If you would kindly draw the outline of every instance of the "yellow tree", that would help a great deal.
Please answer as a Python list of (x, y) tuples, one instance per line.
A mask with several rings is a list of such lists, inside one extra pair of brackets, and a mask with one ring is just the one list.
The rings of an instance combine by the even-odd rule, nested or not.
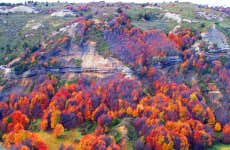
[(53, 135), (56, 137), (61, 137), (59, 136), (63, 135), (64, 131), (64, 128), (62, 124), (57, 124), (54, 129), (53, 131)]
[(206, 109), (208, 116), (208, 124), (213, 126), (215, 123), (215, 116), (212, 110), (208, 107)]
[(54, 110), (51, 114), (51, 128), (53, 128), (59, 123), (60, 117), (61, 112), (58, 110)]

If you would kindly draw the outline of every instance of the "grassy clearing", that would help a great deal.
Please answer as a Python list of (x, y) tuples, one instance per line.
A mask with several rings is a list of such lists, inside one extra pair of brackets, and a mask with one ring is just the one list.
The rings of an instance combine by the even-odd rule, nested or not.
[(177, 4), (173, 3), (175, 4), (166, 4), (161, 6), (166, 10), (167, 10), (172, 13), (180, 14), (182, 18), (193, 19), (195, 18), (195, 11), (197, 7), (197, 6), (191, 3), (175, 3)]
[(73, 143), (75, 143), (82, 138), (82, 135), (79, 129), (80, 128), (77, 128), (72, 130), (66, 131), (64, 132), (63, 136), (62, 136), (59, 138), (55, 138), (52, 134), (51, 132), (47, 132), (41, 131), (38, 132), (39, 136), (42, 137), (42, 138), (45, 143), (49, 148), (50, 149), (54, 150), (59, 149), (59, 148), (62, 144), (67, 145), (68, 145), (72, 144), (77, 145)]
[(182, 25), (182, 28), (186, 29), (184, 28), (189, 28), (193, 30), (193, 31), (197, 31), (204, 32), (208, 30), (214, 23), (215, 22), (203, 20), (199, 20), (201, 21), (197, 23), (188, 23), (184, 22)]
[(158, 16), (163, 12), (159, 9), (144, 8), (138, 7), (134, 7), (132, 8), (127, 10), (126, 12), (129, 17), (133, 20), (138, 20), (142, 18), (140, 17), (142, 17), (146, 14), (148, 14), (150, 17), (149, 19), (151, 20), (151, 16), (153, 19), (161, 16)]
[(228, 38), (228, 42), (230, 45), (230, 17), (226, 18), (225, 19), (223, 22), (216, 23), (218, 29), (222, 31)]
[(142, 29), (143, 30), (158, 29), (167, 33), (173, 29), (177, 24), (177, 22), (168, 20), (154, 20), (156, 21), (147, 22), (139, 21), (135, 21), (131, 22), (132, 24), (133, 25)]
[(230, 150), (230, 144), (215, 144), (215, 145), (208, 149), (209, 150)]
[[(16, 14), (3, 15), (1, 16), (0, 21), (0, 64), (6, 64), (18, 56), (24, 51), (26, 47), (31, 48), (34, 46), (38, 46), (38, 44), (42, 41), (46, 41), (52, 32), (63, 26), (65, 23), (72, 19), (70, 16), (69, 18), (51, 17), (50, 15), (38, 14), (14, 13)], [(32, 27), (31, 23), (40, 23), (41, 27), (36, 30), (33, 30)]]
[(127, 15), (131, 18), (132, 21), (131, 22), (132, 25), (142, 29), (142, 30), (157, 29), (158, 29), (167, 33), (174, 28), (177, 24), (177, 22), (172, 20), (165, 19), (164, 16), (164, 11), (156, 8), (155, 9), (147, 8), (135, 7), (131, 9), (129, 9), (126, 11)]

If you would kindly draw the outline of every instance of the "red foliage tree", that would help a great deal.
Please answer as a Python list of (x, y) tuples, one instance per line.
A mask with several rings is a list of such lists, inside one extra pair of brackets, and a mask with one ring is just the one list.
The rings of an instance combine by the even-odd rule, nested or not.
[(230, 124), (226, 124), (223, 128), (223, 142), (227, 144), (229, 144), (230, 142)]
[(29, 120), (27, 116), (21, 112), (19, 111), (14, 111), (10, 116), (6, 118), (9, 122), (7, 126), (7, 131), (9, 132), (14, 130), (17, 131), (23, 129), (24, 129), (28, 126)]

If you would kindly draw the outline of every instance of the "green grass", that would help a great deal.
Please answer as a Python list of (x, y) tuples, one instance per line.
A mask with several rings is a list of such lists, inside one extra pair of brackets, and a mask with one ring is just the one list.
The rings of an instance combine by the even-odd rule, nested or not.
[(66, 131), (64, 132), (63, 136), (59, 137), (61, 138), (56, 138), (51, 134), (53, 133), (47, 132), (42, 131), (38, 132), (39, 135), (47, 145), (49, 149), (54, 150), (56, 150), (60, 148), (61, 144), (67, 145), (75, 143), (76, 140), (80, 140), (82, 137), (82, 135), (79, 129), (80, 128), (77, 128), (72, 130)]
[(41, 131), (40, 128), (41, 119), (37, 119), (36, 121), (32, 122), (31, 123), (30, 127), (29, 127), (31, 131), (38, 133), (38, 134), (49, 148), (50, 149), (59, 149), (60, 145), (62, 144), (66, 145), (73, 144), (77, 141), (79, 141), (82, 137), (82, 133), (81, 133), (79, 128), (77, 128), (70, 130), (66, 130), (62, 136), (58, 138), (54, 137), (50, 131), (49, 132)]
[(133, 20), (138, 20), (142, 18), (140, 17), (142, 17), (146, 14), (150, 14), (154, 16), (155, 19), (155, 17), (157, 18), (161, 16), (159, 15), (163, 12), (162, 11), (158, 9), (144, 8), (138, 7), (134, 7), (132, 8), (127, 10), (126, 12), (129, 17)]
[[(132, 20), (131, 19), (131, 24), (142, 29), (143, 30), (154, 29), (158, 29), (167, 33), (173, 29), (178, 24), (176, 21), (169, 19), (164, 18), (164, 14), (166, 13), (165, 9), (166, 10), (172, 13), (180, 14), (182, 18), (193, 20), (197, 20), (200, 22), (192, 23), (182, 22), (181, 26), (183, 29), (188, 28), (190, 28), (195, 31), (199, 31), (203, 32), (207, 30), (209, 27), (215, 23), (215, 21), (211, 20), (207, 20), (200, 18), (196, 18), (197, 14), (196, 15), (196, 11), (198, 11), (198, 7), (196, 5), (189, 3), (175, 3), (173, 4), (162, 4), (162, 6), (163, 10), (157, 9), (144, 9), (139, 7), (135, 7), (127, 10), (128, 17), (129, 16)], [(143, 20), (139, 18), (141, 14), (147, 14), (152, 13), (157, 17), (149, 21), (143, 21)], [(199, 8), (199, 12), (204, 10)], [(229, 23), (229, 20), (225, 22)], [(225, 26), (226, 28), (226, 23)]]
[[(52, 17), (48, 14), (49, 15), (39, 14), (14, 13), (16, 14), (3, 15), (1, 16), (0, 23), (0, 64), (6, 64), (18, 56), (20, 56), (25, 50), (25, 44), (30, 49), (34, 46), (38, 46), (38, 44), (42, 41), (47, 41), (47, 39), (51, 34), (52, 32), (57, 30), (57, 29), (62, 27), (65, 23), (72, 19), (71, 17), (67, 18)], [(42, 25), (43, 26), (36, 30), (32, 30), (31, 27), (26, 27), (27, 24), (31, 25), (31, 22), (37, 23), (41, 23)]]
[(106, 53), (109, 49), (109, 47), (107, 43), (104, 38), (104, 32), (103, 34), (102, 29), (99, 29), (92, 28), (88, 29), (85, 36), (84, 37), (85, 40), (91, 40), (96, 42), (96, 51), (97, 51), (101, 54), (102, 54)]
[(116, 129), (112, 129), (109, 133), (109, 135), (113, 136), (115, 140), (116, 143), (119, 143), (120, 142), (122, 138), (122, 134), (120, 133), (121, 132)]
[[(183, 19), (187, 19), (199, 21), (200, 22), (193, 23), (189, 23), (183, 22), (181, 26), (183, 27), (181, 28), (190, 28), (195, 31), (199, 31), (203, 32), (207, 30), (210, 27), (218, 21), (216, 20), (207, 20), (203, 18), (199, 17), (199, 15), (197, 15), (197, 12), (201, 12), (202, 11), (210, 13), (213, 13), (220, 17), (221, 13), (217, 11), (203, 8), (199, 8), (197, 5), (190, 3), (185, 2), (183, 3), (171, 3), (162, 4), (161, 8), (162, 7), (165, 10), (167, 10), (172, 13), (180, 14)], [(223, 22), (219, 22), (219, 26), (225, 29), (229, 28), (230, 23), (229, 21), (229, 17), (225, 17)]]
[(81, 126), (80, 130), (82, 134), (88, 134), (93, 133), (97, 126), (97, 123), (95, 122), (88, 121), (84, 122)]
[[(203, 32), (207, 31), (207, 29), (211, 27), (215, 22), (203, 20), (199, 20), (201, 21), (197, 23), (190, 23), (184, 22), (181, 27), (183, 28), (181, 29), (189, 28), (194, 31), (198, 31)], [(203, 24), (203, 28), (202, 26)]]
[(173, 5), (169, 4), (166, 4), (162, 6), (165, 9), (172, 13), (176, 13), (181, 15), (182, 18), (190, 19), (194, 19), (195, 15), (195, 11), (197, 7), (195, 4), (189, 3), (174, 3)]
[(225, 19), (223, 22), (220, 22), (216, 23), (216, 27), (226, 35), (228, 39), (228, 43), (230, 44), (230, 17), (226, 18)]
[(126, 150), (135, 150), (134, 146), (135, 148), (135, 146), (133, 141), (127, 141), (126, 146)]
[(177, 22), (172, 20), (165, 20), (161, 19), (163, 20), (156, 20), (148, 22), (138, 21), (132, 21), (131, 24), (142, 29), (143, 30), (158, 29), (167, 33), (173, 29), (177, 24)]
[[(165, 19), (164, 16), (164, 11), (159, 9), (152, 9), (146, 8), (144, 9), (140, 7), (135, 7), (130, 9), (129, 8), (126, 12), (127, 14), (131, 19), (131, 23), (132, 25), (142, 29), (143, 30), (155, 29), (159, 29), (160, 30), (168, 33), (171, 30), (177, 25), (177, 22), (172, 20)], [(144, 16), (145, 14), (150, 15), (150, 20), (146, 21), (143, 21)]]
[(80, 67), (82, 63), (82, 60), (80, 59), (75, 59), (75, 63), (77, 67)]
[(32, 132), (36, 132), (40, 131), (40, 129), (41, 119), (36, 119), (35, 121), (31, 121), (29, 128), (29, 130), (34, 131)]
[(230, 150), (230, 144), (217, 144), (213, 145), (210, 149), (209, 147), (208, 150)]
[(4, 73), (0, 71), (0, 86), (3, 86), (7, 81), (4, 77)]

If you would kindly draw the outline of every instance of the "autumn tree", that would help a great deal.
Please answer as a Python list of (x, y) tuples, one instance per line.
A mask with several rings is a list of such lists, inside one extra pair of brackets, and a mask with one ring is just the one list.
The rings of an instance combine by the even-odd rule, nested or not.
[(60, 137), (64, 132), (64, 126), (63, 128), (62, 124), (57, 124), (53, 130), (53, 133), (54, 137)]
[(229, 144), (230, 142), (230, 124), (226, 124), (223, 128), (223, 143)]

